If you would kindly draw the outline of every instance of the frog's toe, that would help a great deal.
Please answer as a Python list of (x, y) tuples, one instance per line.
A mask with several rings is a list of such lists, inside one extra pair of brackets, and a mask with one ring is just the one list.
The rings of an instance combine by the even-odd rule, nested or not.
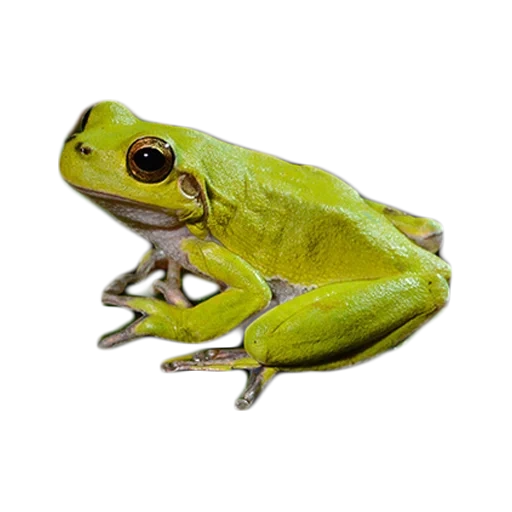
[(126, 284), (120, 278), (115, 280), (106, 287), (103, 293), (102, 299), (103, 298), (107, 298), (112, 295), (119, 295), (123, 294), (126, 288)]
[(240, 399), (234, 401), (233, 404), (233, 410), (239, 412), (243, 412), (248, 411), (252, 404), (249, 401), (244, 398), (238, 398)]
[[(154, 311), (152, 310), (158, 309), (158, 305), (153, 301), (157, 300), (152, 298), (148, 299), (143, 298), (141, 303), (141, 297), (132, 297), (128, 295), (116, 295), (112, 293), (102, 292), (97, 297), (97, 304), (103, 306), (107, 304), (129, 311), (134, 311), (138, 313), (149, 313), (149, 310)], [(147, 312), (146, 309), (149, 309)]]
[(251, 407), (255, 401), (262, 392), (268, 383), (276, 374), (278, 370), (274, 368), (261, 366), (259, 367), (248, 370), (248, 378), (246, 386), (244, 390), (235, 403), (236, 408), (240, 410), (245, 410)]
[(107, 306), (127, 307), (127, 301), (131, 298), (125, 295), (121, 295), (114, 293), (110, 290), (105, 290), (102, 295), (102, 303)]
[(128, 285), (136, 282), (137, 278), (136, 274), (123, 274), (116, 277), (116, 279), (105, 288), (105, 292), (109, 294), (116, 295), (121, 295), (125, 290)]
[(161, 364), (161, 369), (166, 373), (175, 373), (184, 371), (199, 370), (209, 370), (213, 369), (203, 365), (199, 364), (192, 360), (175, 360), (173, 361), (166, 361)]
[(131, 341), (135, 341), (143, 337), (144, 333), (137, 328), (144, 322), (144, 318), (140, 318), (121, 331), (115, 333), (100, 340), (96, 346), (97, 350), (101, 352), (109, 352), (113, 349), (125, 345)]
[(168, 361), (161, 363), (161, 369), (166, 373), (173, 373), (181, 371), (185, 371), (189, 369), (187, 364), (185, 363), (187, 362), (179, 361), (172, 361), (166, 362)]

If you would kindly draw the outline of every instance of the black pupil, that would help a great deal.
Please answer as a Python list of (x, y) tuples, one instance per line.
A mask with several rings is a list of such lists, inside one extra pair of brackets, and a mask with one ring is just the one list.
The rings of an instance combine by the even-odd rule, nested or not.
[(150, 172), (160, 170), (165, 164), (165, 157), (160, 150), (153, 148), (149, 147), (138, 150), (135, 154), (133, 159), (135, 163), (141, 170)]

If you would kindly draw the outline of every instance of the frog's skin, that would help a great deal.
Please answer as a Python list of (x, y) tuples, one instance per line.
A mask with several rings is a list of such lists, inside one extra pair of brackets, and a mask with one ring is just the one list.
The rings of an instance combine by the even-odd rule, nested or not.
[[(415, 217), (380, 203), (366, 200), (339, 178), (312, 166), (292, 164), (272, 156), (233, 145), (192, 129), (144, 122), (119, 103), (102, 102), (89, 109), (65, 144), (59, 166), (66, 181), (145, 238), (153, 245), (134, 271), (122, 275), (106, 288), (103, 297), (104, 304), (129, 308), (137, 314), (133, 322), (100, 340), (100, 347), (111, 347), (147, 335), (188, 343), (198, 343), (216, 338), (241, 325), (246, 326), (242, 348), (209, 349), (163, 362), (164, 371), (245, 369), (249, 373), (248, 385), (236, 403), (240, 409), (248, 408), (271, 378), (278, 372), (334, 369), (360, 362), (400, 344), (448, 302), (450, 266), (437, 256), (442, 237), (441, 225), (429, 219)], [(181, 290), (181, 271), (187, 271), (218, 283), (221, 292), (193, 306)], [(154, 285), (159, 294), (155, 297), (137, 297), (125, 293), (128, 286), (143, 279), (156, 269), (166, 269), (165, 278)]]

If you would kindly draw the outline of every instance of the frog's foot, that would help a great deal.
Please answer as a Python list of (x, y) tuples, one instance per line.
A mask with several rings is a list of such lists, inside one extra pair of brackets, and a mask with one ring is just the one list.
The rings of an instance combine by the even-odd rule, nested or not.
[(133, 320), (118, 330), (107, 334), (102, 337), (98, 344), (100, 348), (110, 348), (146, 336), (155, 336), (164, 338), (173, 339), (173, 331), (169, 326), (169, 337), (164, 334), (166, 326), (169, 320), (178, 315), (181, 308), (171, 305), (164, 301), (156, 298), (141, 297), (126, 295), (118, 295), (107, 288), (103, 294), (102, 300), (105, 305), (123, 307), (132, 310), (135, 316)]
[(277, 372), (277, 369), (263, 366), (249, 356), (245, 350), (241, 348), (228, 348), (226, 349), (214, 349), (204, 350), (183, 356), (167, 360), (161, 366), (165, 372), (194, 371), (226, 371), (236, 369), (242, 369), (248, 371), (248, 377), (247, 384), (240, 397), (236, 400), (235, 404), (238, 409), (243, 410), (248, 409), (254, 402), (261, 393), (268, 383)]
[(98, 343), (99, 348), (110, 348), (136, 339), (145, 336), (137, 332), (137, 327), (141, 324), (145, 317), (139, 316), (129, 323), (120, 329), (102, 336)]
[(126, 303), (130, 296), (125, 293), (129, 286), (140, 282), (147, 278), (156, 270), (165, 270), (165, 278), (153, 282), (153, 288), (155, 292), (161, 294), (168, 303), (180, 307), (191, 307), (191, 304), (186, 297), (182, 290), (181, 274), (182, 270), (180, 265), (167, 257), (161, 249), (151, 248), (144, 256), (134, 271), (128, 272), (119, 276), (106, 287), (104, 291), (102, 300), (105, 305), (125, 307)]
[[(135, 314), (133, 319), (122, 327), (115, 331), (106, 334), (99, 339), (98, 346), (101, 348), (110, 348), (134, 340), (145, 335), (137, 331), (137, 329), (144, 320), (145, 316), (139, 312), (134, 312)], [(115, 282), (103, 292), (102, 301), (104, 305), (130, 308), (130, 302), (134, 297), (127, 295), (118, 295), (115, 289), (111, 289)]]
[(251, 358), (243, 348), (228, 348), (226, 349), (208, 349), (181, 356), (164, 361), (161, 366), (162, 370), (166, 372), (174, 372), (194, 370), (213, 371), (224, 371), (236, 369), (247, 369), (258, 368), (260, 364)]
[(251, 407), (254, 402), (261, 393), (268, 383), (276, 374), (278, 370), (274, 368), (261, 366), (261, 367), (253, 369), (248, 371), (248, 378), (246, 387), (238, 399), (236, 400), (235, 405), (239, 410), (245, 410)]

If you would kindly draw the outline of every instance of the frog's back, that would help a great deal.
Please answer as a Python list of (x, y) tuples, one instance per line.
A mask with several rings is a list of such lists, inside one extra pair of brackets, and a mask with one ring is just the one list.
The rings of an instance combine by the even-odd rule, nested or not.
[(226, 247), (243, 257), (268, 278), (281, 278), (293, 283), (305, 285), (318, 285), (348, 280), (369, 279), (400, 274), (407, 270), (415, 271), (419, 255), (435, 270), (436, 265), (443, 265), (442, 260), (415, 245), (394, 227), (384, 216), (368, 206), (358, 193), (341, 179), (316, 167), (293, 164), (269, 155), (222, 143), (210, 152), (207, 174), (211, 207), (209, 226), (211, 231)]

